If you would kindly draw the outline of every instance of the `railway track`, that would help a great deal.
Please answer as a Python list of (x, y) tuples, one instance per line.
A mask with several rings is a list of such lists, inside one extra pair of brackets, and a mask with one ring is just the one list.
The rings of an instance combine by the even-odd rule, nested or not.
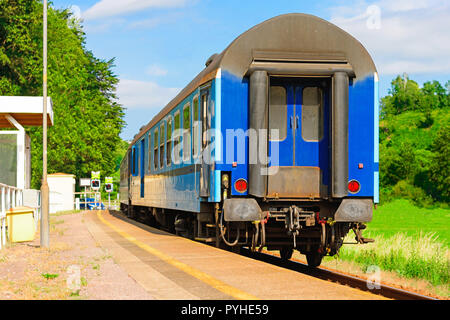
[(394, 287), (384, 284), (379, 284), (379, 289), (368, 289), (367, 280), (335, 271), (319, 267), (314, 269), (309, 268), (306, 263), (293, 259), (286, 261), (282, 259), (277, 255), (264, 251), (260, 253), (258, 252), (252, 252), (248, 249), (244, 248), (241, 252), (245, 256), (276, 265), (285, 268), (313, 276), (320, 279), (330, 281), (380, 295), (384, 297), (396, 300), (437, 300), (439, 299)]
[[(288, 261), (282, 259), (277, 255), (268, 251), (254, 252), (247, 248), (242, 248), (240, 254), (249, 258), (261, 261), (294, 271), (298, 272), (324, 280), (329, 281), (361, 290), (373, 293), (388, 298), (396, 300), (438, 300), (436, 298), (397, 288), (384, 284), (379, 284), (379, 289), (370, 290), (367, 284), (367, 280), (358, 277), (319, 267), (319, 268), (312, 269), (305, 263), (295, 259), (287, 260)], [(116, 217), (132, 224), (145, 230), (147, 225), (137, 220), (132, 220), (120, 211), (110, 211), (111, 214)]]

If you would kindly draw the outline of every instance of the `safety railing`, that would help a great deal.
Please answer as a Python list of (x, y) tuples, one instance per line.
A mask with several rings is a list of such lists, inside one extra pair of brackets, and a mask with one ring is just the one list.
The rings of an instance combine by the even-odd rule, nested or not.
[(23, 190), (18, 188), (6, 185), (0, 183), (0, 202), (1, 200), (0, 209), (0, 230), (1, 228), (0, 237), (0, 250), (6, 245), (6, 214), (9, 209), (19, 206), (23, 205)]
[(103, 209), (104, 205), (101, 198), (101, 193), (96, 191), (92, 192), (93, 191), (87, 191), (89, 192), (84, 191), (86, 192), (75, 192), (75, 201), (74, 205), (76, 210), (90, 210)]
[(101, 193), (97, 191), (91, 191), (87, 192), (74, 192), (75, 197), (75, 201), (74, 206), (75, 210), (90, 210), (105, 209), (119, 210), (120, 204), (119, 195), (117, 195), (117, 199), (111, 199), (109, 195), (107, 199), (103, 199)]

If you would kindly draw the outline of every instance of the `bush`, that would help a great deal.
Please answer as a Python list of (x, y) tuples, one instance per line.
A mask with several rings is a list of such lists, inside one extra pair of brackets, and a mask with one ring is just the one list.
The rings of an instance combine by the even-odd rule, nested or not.
[(420, 207), (428, 207), (433, 205), (433, 200), (422, 188), (412, 185), (405, 180), (401, 180), (394, 186), (391, 193), (391, 197), (396, 198), (405, 198), (409, 199), (416, 205)]

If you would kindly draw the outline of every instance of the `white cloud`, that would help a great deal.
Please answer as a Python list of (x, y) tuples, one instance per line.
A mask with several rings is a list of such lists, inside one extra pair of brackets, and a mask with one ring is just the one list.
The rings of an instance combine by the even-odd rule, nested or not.
[(395, 12), (404, 11), (408, 11), (420, 9), (424, 9), (429, 8), (436, 5), (440, 2), (442, 3), (442, 1), (436, 0), (413, 0), (415, 1), (407, 0), (394, 0), (396, 1), (388, 0), (381, 0), (378, 4), (384, 8), (384, 9)]
[(89, 34), (95, 34), (104, 33), (109, 31), (113, 28), (123, 28), (126, 24), (126, 20), (122, 18), (118, 18), (116, 17), (114, 18), (109, 18), (92, 22), (84, 24), (84, 31)]
[(151, 76), (163, 76), (167, 75), (168, 71), (165, 69), (159, 66), (154, 64), (146, 68), (146, 73)]
[[(403, 0), (395, 1), (382, 0), (370, 4), (363, 1), (358, 2), (356, 8), (354, 3), (350, 4), (348, 14), (344, 7), (333, 8), (331, 22), (337, 25), (351, 34), (363, 44), (372, 55), (380, 73), (385, 74), (399, 74), (404, 72), (413, 73), (450, 73), (450, 38), (448, 32), (450, 28), (450, 5), (444, 0), (420, 0), (415, 2)], [(366, 9), (377, 6), (379, 10), (379, 18), (371, 16), (376, 12)]]
[(187, 0), (101, 0), (94, 5), (83, 13), (83, 18), (86, 20), (92, 20), (109, 17), (122, 15), (138, 11), (149, 8), (169, 8), (180, 7), (184, 6)]
[(141, 28), (147, 29), (157, 27), (155, 26), (159, 25), (165, 21), (163, 19), (158, 17), (159, 18), (151, 18), (143, 20), (136, 21), (129, 24), (128, 28), (131, 29), (138, 29), (136, 28), (143, 29)]
[(125, 79), (121, 79), (117, 89), (117, 94), (120, 104), (129, 109), (145, 108), (146, 109), (161, 109), (168, 103), (180, 92), (180, 88), (166, 88), (161, 86), (154, 82), (149, 82)]

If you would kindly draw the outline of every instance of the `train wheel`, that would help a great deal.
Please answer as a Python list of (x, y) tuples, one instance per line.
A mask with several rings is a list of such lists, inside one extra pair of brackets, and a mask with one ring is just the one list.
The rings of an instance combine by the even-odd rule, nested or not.
[(280, 250), (280, 255), (281, 259), (286, 261), (290, 259), (292, 259), (291, 258), (293, 254), (293, 248), (289, 247), (282, 247)]
[(317, 252), (308, 252), (310, 253), (306, 253), (306, 257), (307, 261), (309, 267), (314, 268), (318, 267), (321, 264), (323, 256), (321, 253)]

